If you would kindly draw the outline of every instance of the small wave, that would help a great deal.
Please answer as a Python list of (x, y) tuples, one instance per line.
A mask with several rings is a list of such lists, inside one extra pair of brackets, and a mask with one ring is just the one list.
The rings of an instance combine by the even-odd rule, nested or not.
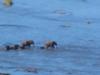
[(4, 27), (2, 28), (6, 27), (9, 28), (7, 27), (14, 28), (33, 28), (25, 25), (21, 25), (11, 24), (0, 24), (0, 27)]

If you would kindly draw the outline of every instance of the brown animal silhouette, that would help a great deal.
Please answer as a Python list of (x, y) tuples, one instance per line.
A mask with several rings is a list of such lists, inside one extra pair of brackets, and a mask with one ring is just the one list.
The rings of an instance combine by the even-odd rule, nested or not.
[(11, 0), (3, 0), (3, 4), (6, 6), (12, 6), (13, 5), (13, 1)]
[(29, 47), (33, 45), (34, 45), (34, 41), (32, 40), (27, 40), (23, 42), (22, 41), (20, 48), (22, 49), (26, 49), (24, 48)]
[(55, 41), (49, 41), (45, 43), (44, 47), (39, 47), (42, 49), (54, 48), (58, 45), (57, 44)]

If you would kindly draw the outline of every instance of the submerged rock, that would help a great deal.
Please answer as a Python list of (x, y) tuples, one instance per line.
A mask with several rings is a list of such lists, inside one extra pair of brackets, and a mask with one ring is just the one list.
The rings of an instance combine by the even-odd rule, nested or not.
[(11, 75), (8, 73), (0, 73), (0, 75)]

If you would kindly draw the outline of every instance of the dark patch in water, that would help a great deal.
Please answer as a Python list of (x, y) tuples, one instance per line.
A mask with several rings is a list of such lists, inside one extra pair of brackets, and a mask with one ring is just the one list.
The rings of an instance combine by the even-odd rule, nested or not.
[(11, 75), (8, 73), (0, 73), (0, 75)]
[(66, 25), (60, 25), (61, 28), (70, 28), (72, 26)]
[(65, 22), (65, 20), (61, 19), (53, 18), (45, 16), (33, 15), (32, 16), (39, 19), (47, 20), (56, 21)]
[(12, 24), (0, 24), (0, 27), (8, 27), (19, 28), (33, 28), (28, 26), (22, 25), (18, 25), (14, 24), (16, 25)]

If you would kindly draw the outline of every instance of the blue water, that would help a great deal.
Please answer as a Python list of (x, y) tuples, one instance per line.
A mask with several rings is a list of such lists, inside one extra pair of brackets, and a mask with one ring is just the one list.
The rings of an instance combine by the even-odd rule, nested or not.
[[(100, 75), (100, 65), (99, 61), (100, 55), (99, 48), (100, 50), (99, 44), (100, 46), (100, 35), (99, 37), (100, 28), (99, 23), (100, 25), (99, 19), (100, 21), (100, 10), (99, 12), (100, 6), (100, 1), (98, 0), (74, 0), (76, 1), (70, 0), (41, 0), (43, 1), (37, 0), (14, 0), (14, 2), (13, 6), (9, 7), (5, 7), (2, 3), (2, 1), (0, 1), (0, 72), (9, 73), (12, 75), (63, 75)], [(20, 44), (23, 40), (28, 40), (26, 39), (31, 39), (35, 41), (36, 48), (33, 48), (25, 50), (21, 50), (15, 51), (16, 50), (6, 51), (4, 50), (5, 44), (11, 43), (12, 44), (16, 44), (16, 43)], [(42, 50), (38, 48), (38, 46), (42, 46), (47, 40), (54, 40), (58, 43), (58, 47), (55, 49), (51, 50)], [(37, 73), (33, 72), (28, 72), (26, 69), (28, 68), (37, 69)]]

